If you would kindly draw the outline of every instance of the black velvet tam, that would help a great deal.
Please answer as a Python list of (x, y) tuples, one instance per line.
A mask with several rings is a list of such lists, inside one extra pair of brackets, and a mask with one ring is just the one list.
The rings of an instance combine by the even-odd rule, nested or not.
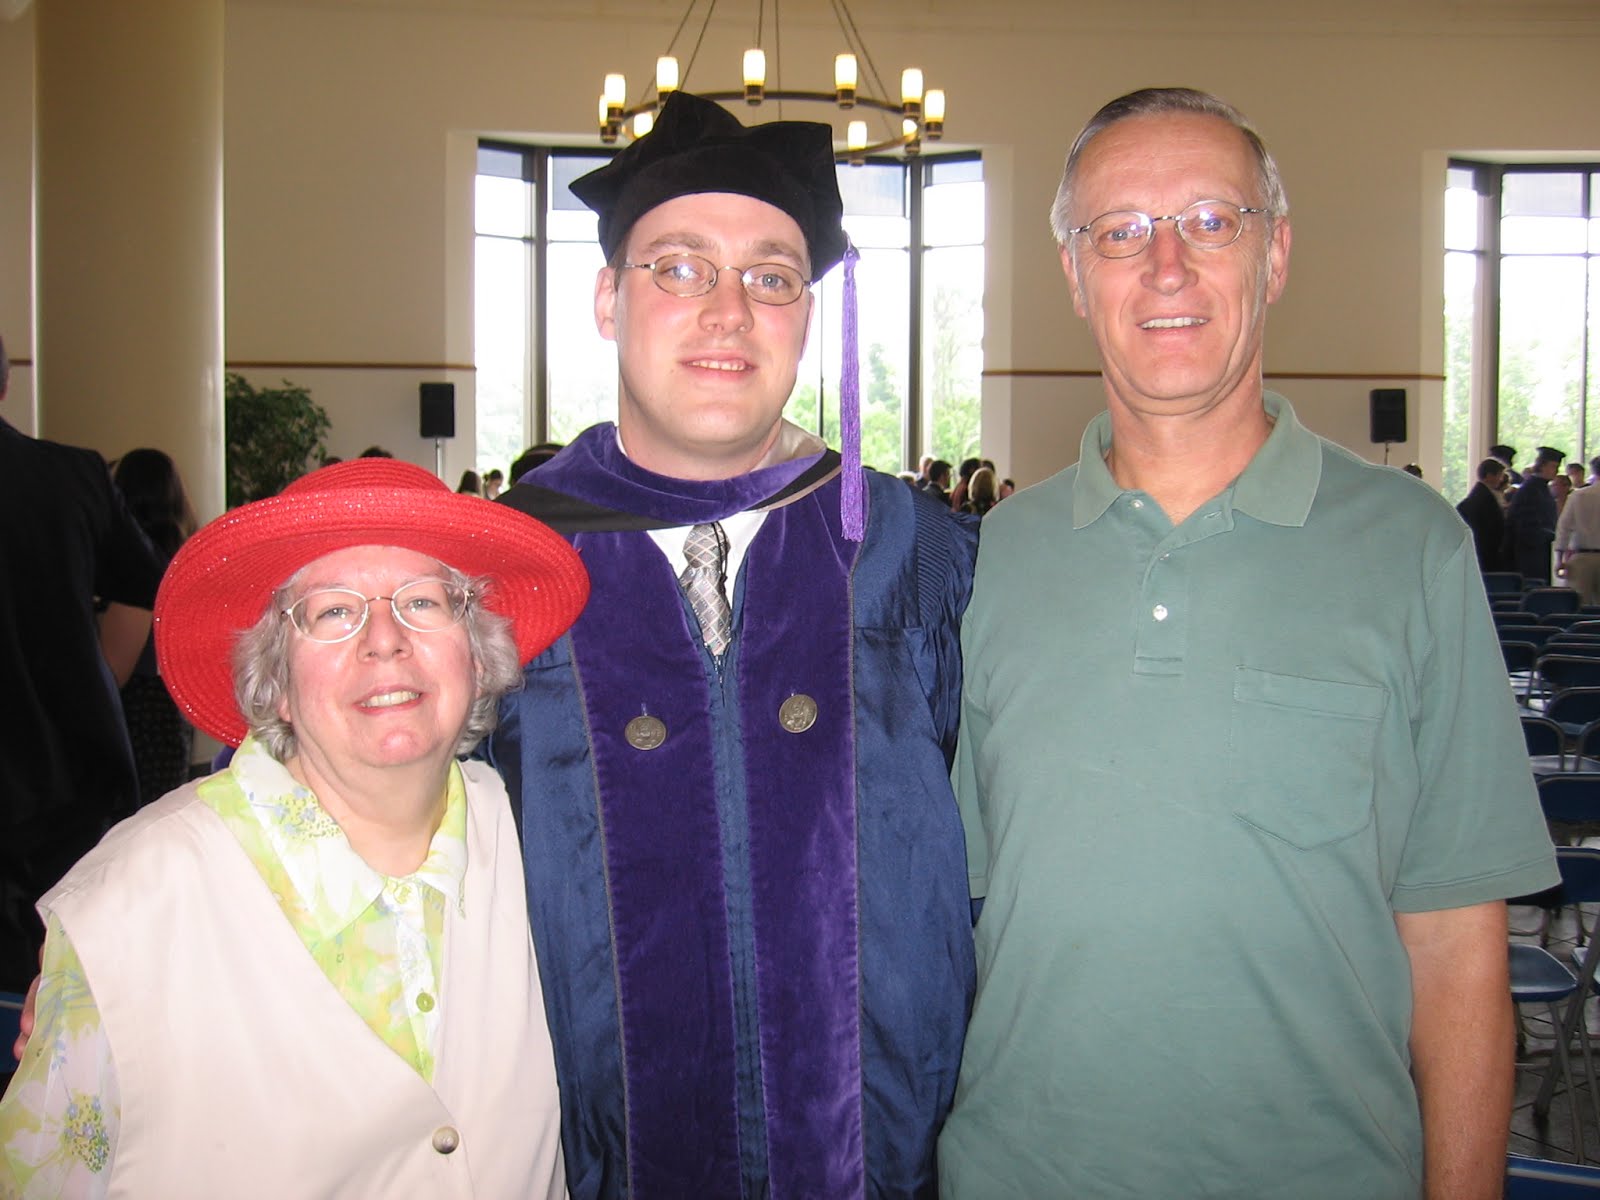
[(749, 196), (775, 206), (793, 218), (806, 237), (813, 279), (819, 278), (842, 258), (846, 244), (830, 126), (816, 122), (778, 121), (746, 127), (717, 103), (688, 93), (674, 92), (666, 101), (651, 132), (623, 149), (608, 164), (575, 180), (570, 190), (599, 215), (599, 241), (609, 261), (635, 222), (652, 208), (679, 196), (704, 193), (731, 193)]

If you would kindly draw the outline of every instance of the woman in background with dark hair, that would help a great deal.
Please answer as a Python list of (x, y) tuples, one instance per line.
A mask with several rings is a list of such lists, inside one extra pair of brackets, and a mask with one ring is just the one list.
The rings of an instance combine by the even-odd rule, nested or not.
[[(188, 777), (194, 732), (173, 702), (157, 671), (148, 612), (110, 603), (101, 614), (101, 648), (120, 686), (123, 709), (138, 772), (141, 806), (185, 783)], [(169, 559), (196, 529), (197, 523), (176, 466), (165, 452), (143, 447), (128, 452), (113, 465), (113, 478), (137, 522), (163, 557)]]

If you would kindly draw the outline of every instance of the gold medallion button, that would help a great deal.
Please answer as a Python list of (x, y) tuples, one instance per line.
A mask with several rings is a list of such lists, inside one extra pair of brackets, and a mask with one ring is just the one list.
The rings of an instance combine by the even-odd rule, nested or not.
[(815, 700), (807, 694), (798, 694), (790, 696), (779, 708), (778, 718), (782, 727), (789, 732), (798, 734), (806, 731), (814, 724), (818, 714), (818, 708)]
[(641, 715), (630, 720), (625, 728), (625, 738), (633, 748), (643, 751), (653, 750), (663, 744), (667, 735), (667, 728), (659, 718), (647, 715)]

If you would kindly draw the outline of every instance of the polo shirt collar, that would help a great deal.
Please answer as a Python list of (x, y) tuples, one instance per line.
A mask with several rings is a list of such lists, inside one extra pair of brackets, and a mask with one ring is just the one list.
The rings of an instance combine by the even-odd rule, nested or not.
[[(1228, 506), (1268, 524), (1284, 526), (1304, 525), (1319, 487), (1322, 459), (1320, 439), (1299, 423), (1287, 399), (1268, 390), (1262, 394), (1265, 411), (1274, 423), (1268, 438), (1229, 489)], [(1088, 424), (1081, 441), (1079, 462), (1073, 485), (1073, 527), (1080, 530), (1097, 520), (1124, 491), (1115, 481), (1104, 461), (1112, 443), (1110, 412), (1101, 412)]]

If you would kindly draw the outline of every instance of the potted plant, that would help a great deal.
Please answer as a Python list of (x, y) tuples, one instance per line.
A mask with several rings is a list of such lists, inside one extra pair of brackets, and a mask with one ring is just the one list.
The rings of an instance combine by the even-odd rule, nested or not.
[(330, 461), (323, 439), (332, 425), (325, 411), (312, 400), (308, 389), (285, 380), (281, 388), (256, 388), (240, 374), (230, 372), (226, 377), (225, 402), (226, 476), (226, 501), (229, 508), (275, 495), (296, 478)]

